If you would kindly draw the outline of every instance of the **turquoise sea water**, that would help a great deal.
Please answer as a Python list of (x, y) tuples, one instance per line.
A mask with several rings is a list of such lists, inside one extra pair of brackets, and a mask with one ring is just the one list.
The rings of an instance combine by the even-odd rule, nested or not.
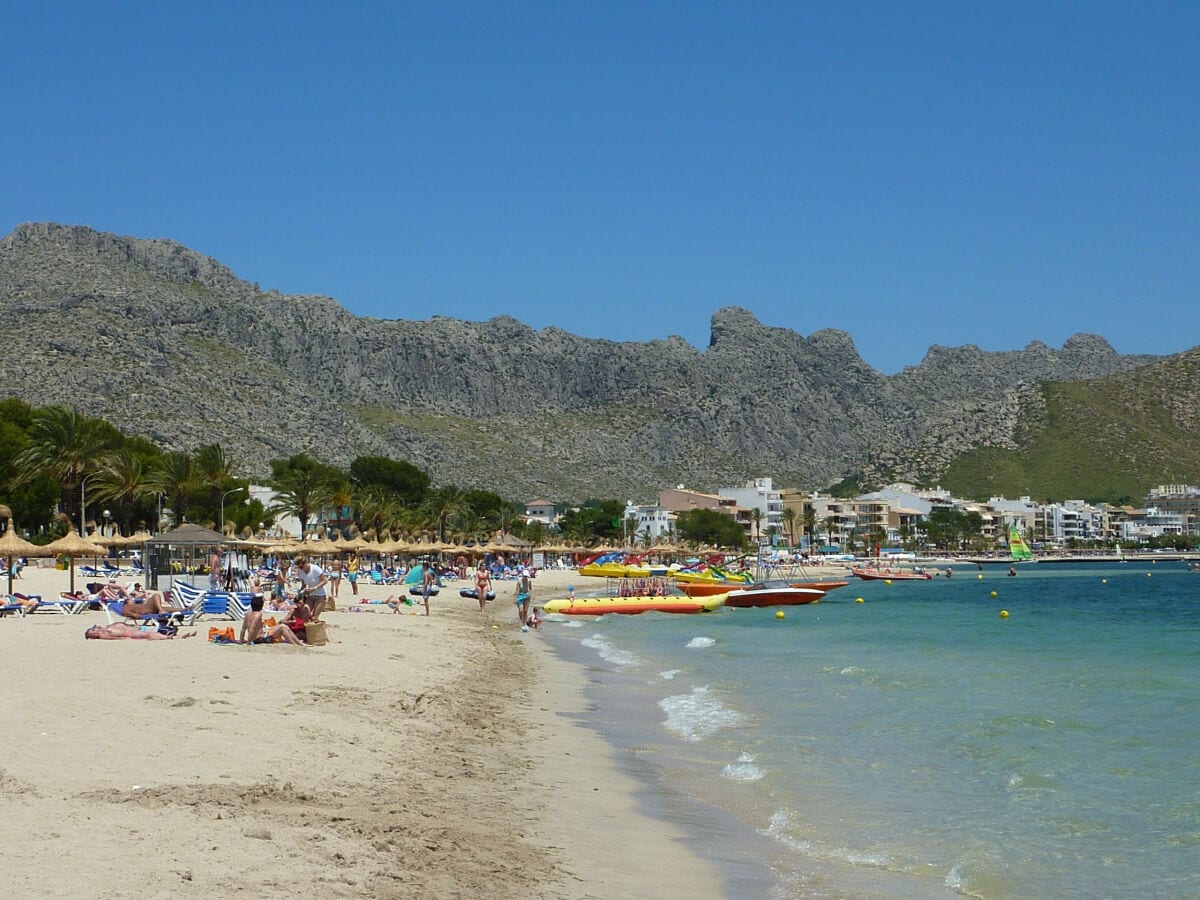
[(833, 897), (1200, 897), (1200, 576), (1178, 563), (1027, 565), (1013, 578), (1001, 567), (958, 571), (953, 579), (893, 584), (854, 582), (815, 605), (785, 609), (727, 610), (704, 616), (641, 615), (547, 622), (547, 633), (565, 655), (587, 663), (592, 676), (590, 721), (623, 748), (626, 760), (657, 792), (659, 812), (682, 820), (702, 842), (719, 843), (734, 894)]

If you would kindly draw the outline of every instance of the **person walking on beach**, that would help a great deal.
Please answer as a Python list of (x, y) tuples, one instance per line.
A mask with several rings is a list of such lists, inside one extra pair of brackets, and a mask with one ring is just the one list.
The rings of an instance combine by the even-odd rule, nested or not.
[(329, 581), (328, 574), (320, 567), (313, 563), (304, 555), (300, 554), (294, 558), (290, 577), (301, 582), (303, 594), (312, 611), (312, 622), (317, 623), (326, 603), (326, 586)]
[(526, 625), (532, 589), (529, 569), (522, 569), (517, 581), (515, 601), (519, 618), (522, 625)]
[(328, 570), (332, 597), (336, 600), (338, 596), (343, 570), (343, 563), (340, 557), (336, 557), (330, 562)]
[(352, 554), (349, 559), (347, 565), (347, 577), (350, 584), (353, 595), (357, 595), (357, 583), (359, 568), (359, 562), (357, 554)]
[(222, 586), (222, 568), (221, 549), (219, 546), (213, 549), (209, 559), (209, 584), (210, 590), (220, 590)]
[(490, 588), (490, 576), (486, 566), (481, 560), (476, 569), (475, 578), (475, 584), (481, 613), (486, 610), (486, 606), (487, 594)]
[(429, 602), (432, 591), (436, 585), (437, 577), (432, 565), (427, 561), (423, 563), (422, 586), (422, 593), (426, 616), (430, 616), (430, 609)]

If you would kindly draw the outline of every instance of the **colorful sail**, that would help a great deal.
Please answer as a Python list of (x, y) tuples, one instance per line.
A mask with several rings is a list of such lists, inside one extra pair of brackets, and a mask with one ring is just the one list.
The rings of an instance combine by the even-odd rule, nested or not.
[(1022, 561), (1031, 559), (1033, 555), (1031, 549), (1018, 532), (1015, 525), (1010, 526), (1008, 535), (1010, 554), (1014, 560)]

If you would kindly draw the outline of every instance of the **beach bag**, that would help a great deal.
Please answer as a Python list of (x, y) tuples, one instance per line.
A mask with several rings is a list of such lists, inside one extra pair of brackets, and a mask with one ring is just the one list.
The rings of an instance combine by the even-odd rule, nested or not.
[(328, 640), (326, 623), (322, 622), (307, 622), (305, 628), (305, 639), (308, 644), (314, 646), (322, 646), (327, 644)]

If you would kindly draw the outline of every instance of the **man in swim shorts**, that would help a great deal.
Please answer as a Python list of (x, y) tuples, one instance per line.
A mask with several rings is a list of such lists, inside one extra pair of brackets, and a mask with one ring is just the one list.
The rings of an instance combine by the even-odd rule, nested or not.
[(246, 644), (272, 643), (278, 640), (296, 646), (306, 647), (286, 623), (273, 626), (268, 629), (264, 627), (262, 612), (264, 602), (262, 596), (256, 596), (251, 599), (251, 608), (246, 614), (243, 620), (239, 643)]

